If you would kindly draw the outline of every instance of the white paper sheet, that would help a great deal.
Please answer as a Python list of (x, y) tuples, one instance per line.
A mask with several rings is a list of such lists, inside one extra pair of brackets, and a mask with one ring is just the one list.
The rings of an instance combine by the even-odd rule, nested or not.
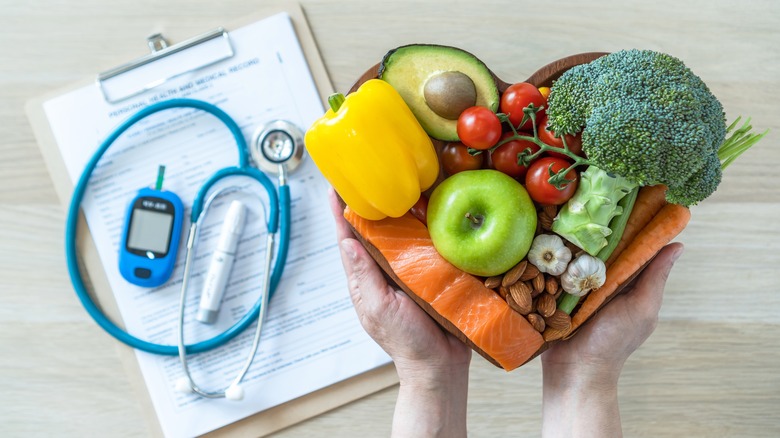
[[(293, 221), (289, 257), (282, 280), (272, 300), (259, 351), (243, 385), (246, 395), (244, 401), (207, 400), (174, 392), (175, 381), (183, 374), (177, 357), (161, 357), (137, 351), (137, 358), (163, 430), (167, 436), (191, 436), (201, 434), (390, 362), (388, 357), (362, 330), (350, 302), (326, 198), (327, 184), (309, 159), (290, 176)], [(306, 129), (324, 110), (287, 14), (279, 14), (230, 33), (236, 56), (219, 64), (181, 76), (153, 90), (116, 105), (107, 104), (96, 86), (85, 87), (46, 102), (44, 108), (74, 184), (102, 139), (122, 121), (142, 107), (167, 98), (188, 97), (215, 103), (238, 122), (248, 143), (255, 129), (268, 120), (286, 119)], [(92, 177), (82, 206), (128, 332), (145, 340), (174, 345), (184, 255), (183, 244), (172, 279), (159, 289), (143, 289), (127, 283), (118, 272), (118, 247), (127, 204), (140, 188), (153, 185), (159, 164), (167, 165), (164, 188), (179, 194), (187, 207), (185, 230), (189, 228), (189, 207), (201, 183), (219, 168), (236, 164), (236, 146), (230, 132), (215, 118), (198, 110), (179, 109), (162, 112), (143, 120), (122, 136), (102, 159)], [(266, 237), (263, 217), (264, 191), (254, 181), (234, 177), (229, 184), (245, 187), (252, 195), (232, 194), (218, 200), (203, 227), (189, 292), (185, 336), (188, 343), (209, 338), (233, 324), (252, 306), (260, 293)], [(201, 287), (222, 219), (231, 199), (241, 198), (250, 209), (250, 216), (240, 242), (236, 261), (216, 325), (208, 327), (194, 320)], [(228, 385), (242, 365), (251, 344), (254, 325), (227, 346), (191, 357), (190, 366), (196, 381), (208, 390)], [(188, 56), (198, 56), (194, 48)]]

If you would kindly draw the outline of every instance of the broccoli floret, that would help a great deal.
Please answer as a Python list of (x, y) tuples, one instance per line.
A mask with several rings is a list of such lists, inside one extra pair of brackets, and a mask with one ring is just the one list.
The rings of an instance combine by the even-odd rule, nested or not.
[(582, 130), (582, 147), (589, 160), (600, 169), (622, 176), (638, 185), (666, 184), (669, 188), (668, 201), (690, 205), (698, 203), (714, 191), (720, 180), (720, 164), (717, 158), (718, 149), (725, 139), (726, 125), (722, 106), (703, 81), (678, 59), (666, 54), (647, 50), (627, 50), (613, 53), (567, 71), (553, 84), (547, 111), (550, 129), (557, 133), (575, 133)]
[[(553, 84), (548, 102), (548, 126), (553, 132), (571, 134), (582, 131), (582, 148), (591, 164), (587, 172), (591, 184), (581, 184), (574, 196), (563, 208), (553, 224), (553, 231), (578, 244), (591, 255), (596, 255), (607, 243), (606, 237), (611, 232), (606, 219), (621, 214), (615, 210), (621, 198), (636, 186), (663, 184), (668, 185), (667, 201), (692, 206), (712, 194), (721, 180), (721, 165), (717, 152), (725, 140), (726, 130), (725, 115), (721, 104), (700, 78), (693, 73), (678, 59), (662, 53), (645, 50), (628, 50), (613, 53), (567, 71)], [(602, 184), (615, 185), (609, 178), (618, 179), (623, 190), (603, 190)], [(599, 225), (601, 233), (593, 233), (594, 224)]]

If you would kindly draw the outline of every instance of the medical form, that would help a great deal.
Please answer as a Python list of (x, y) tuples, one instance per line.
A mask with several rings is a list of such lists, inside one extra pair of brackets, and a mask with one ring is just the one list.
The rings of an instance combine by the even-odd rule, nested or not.
[[(328, 185), (310, 159), (289, 176), (292, 198), (292, 233), (287, 266), (271, 303), (258, 353), (244, 383), (244, 401), (208, 400), (175, 391), (175, 382), (183, 375), (178, 357), (162, 357), (136, 351), (136, 356), (165, 436), (192, 436), (204, 433), (388, 363), (390, 359), (364, 332), (351, 305), (326, 197)], [(119, 103), (109, 104), (93, 84), (44, 102), (44, 110), (73, 183), (103, 137), (130, 114), (157, 101), (184, 97), (203, 100), (219, 106), (239, 123), (247, 141), (257, 126), (274, 119), (289, 120), (305, 130), (324, 110), (288, 14), (282, 13), (229, 32), (235, 55), (222, 62), (177, 77), (160, 86)], [(127, 331), (150, 341), (175, 345), (179, 295), (184, 251), (180, 252), (173, 275), (167, 284), (151, 290), (130, 285), (119, 275), (117, 258), (123, 216), (128, 202), (136, 191), (152, 182), (159, 165), (166, 165), (166, 187), (180, 195), (187, 209), (199, 185), (217, 169), (236, 163), (236, 151), (231, 135), (218, 120), (198, 110), (179, 109), (162, 112), (140, 122), (118, 140), (98, 165), (88, 188), (82, 207)], [(202, 285), (224, 214), (231, 202), (231, 195), (217, 201), (202, 228), (186, 310), (185, 338), (188, 344), (209, 338), (231, 326), (257, 299), (261, 286), (265, 245), (264, 212), (259, 200), (235, 195), (248, 208), (248, 219), (219, 316), (213, 327), (195, 322)], [(237, 372), (250, 347), (253, 332), (251, 328), (228, 345), (190, 358), (190, 368), (195, 378), (207, 389), (224, 387)], [(253, 180), (239, 181), (239, 185), (252, 191)], [(195, 49), (176, 56), (198, 56)]]

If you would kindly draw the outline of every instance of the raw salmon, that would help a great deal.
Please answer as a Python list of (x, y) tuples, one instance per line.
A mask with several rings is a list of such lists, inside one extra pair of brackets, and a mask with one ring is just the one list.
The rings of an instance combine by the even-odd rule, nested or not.
[(489, 289), (477, 278), (460, 270), (442, 258), (434, 248), (426, 227), (410, 214), (397, 218), (388, 218), (378, 221), (363, 219), (347, 208), (343, 214), (362, 239), (378, 250), (392, 270), (390, 274), (400, 281), (399, 285), (440, 322), (448, 326), (454, 326), (476, 350), (508, 371), (518, 367), (536, 355), (544, 343), (542, 336), (531, 326), (525, 318), (512, 310), (496, 293)]

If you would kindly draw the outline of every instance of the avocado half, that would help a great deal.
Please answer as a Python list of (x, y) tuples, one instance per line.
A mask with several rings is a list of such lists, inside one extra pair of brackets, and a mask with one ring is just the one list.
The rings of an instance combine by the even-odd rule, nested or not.
[(409, 107), (429, 136), (443, 141), (458, 141), (457, 128), (457, 120), (446, 119), (433, 111), (426, 102), (424, 94), (425, 86), (429, 79), (444, 72), (461, 72), (470, 78), (476, 90), (476, 105), (486, 107), (495, 112), (499, 104), (499, 93), (494, 77), (484, 63), (473, 55), (460, 49), (448, 46), (421, 44), (414, 44), (399, 47), (388, 52), (381, 62), (378, 76), (396, 89)]

